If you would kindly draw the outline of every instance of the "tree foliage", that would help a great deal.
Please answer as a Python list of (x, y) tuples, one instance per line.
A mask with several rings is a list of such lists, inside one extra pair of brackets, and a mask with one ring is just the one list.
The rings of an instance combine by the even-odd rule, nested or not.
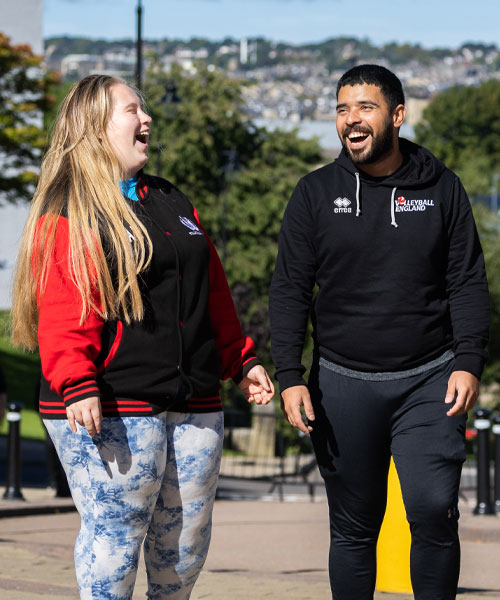
[(43, 115), (43, 125), (46, 135), (50, 136), (52, 128), (54, 127), (58, 112), (65, 98), (75, 83), (74, 81), (70, 81), (60, 82), (58, 78), (54, 81), (49, 82), (46, 88), (46, 95), (47, 103)]
[(288, 199), (298, 179), (322, 161), (318, 142), (299, 139), (296, 132), (268, 131), (256, 127), (243, 111), (239, 83), (214, 70), (202, 66), (195, 77), (173, 68), (168, 79), (175, 83), (180, 101), (174, 105), (165, 102), (166, 77), (159, 68), (149, 71), (145, 90), (153, 120), (153, 134), (157, 139), (151, 143), (149, 171), (157, 171), (177, 185), (188, 195), (199, 212), (202, 223), (218, 247), (244, 328), (256, 341), (260, 355), (269, 362), (269, 335), (267, 313), (268, 290), (277, 250), (277, 240), (283, 212)]
[[(453, 88), (437, 95), (423, 112), (423, 123), (416, 126), (416, 137), (418, 142), (428, 148), (449, 167), (459, 175), (469, 195), (486, 194), (491, 191), (493, 175), (500, 172), (500, 81), (491, 80), (477, 87), (463, 87)], [(473, 208), (484, 253), (490, 290), (491, 308), (491, 324), (489, 350), (490, 358), (485, 370), (484, 382), (500, 382), (500, 217), (484, 205), (474, 204)]]
[(500, 172), (500, 80), (490, 80), (476, 87), (457, 87), (451, 88), (435, 96), (423, 112), (423, 121), (415, 127), (417, 142), (427, 147), (459, 175), (470, 195), (490, 193), (494, 173)]
[(476, 204), (473, 209), (484, 253), (490, 293), (491, 311), (491, 320), (490, 339), (488, 347), (489, 359), (483, 377), (484, 383), (500, 382), (500, 216), (481, 204)]
[(33, 54), (28, 45), (11, 45), (8, 37), (0, 32), (0, 156), (2, 163), (0, 174), (0, 197), (13, 202), (31, 197), (37, 177), (36, 170), (40, 157), (40, 150), (45, 146), (46, 138), (41, 122), (41, 114), (48, 106), (49, 100), (46, 94), (47, 86), (54, 81), (53, 75), (43, 75), (40, 69), (42, 58)]

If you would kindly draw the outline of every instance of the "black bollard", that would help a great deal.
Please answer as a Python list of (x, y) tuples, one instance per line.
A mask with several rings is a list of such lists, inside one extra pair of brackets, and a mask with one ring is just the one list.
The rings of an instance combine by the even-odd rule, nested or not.
[(6, 479), (7, 483), (6, 490), (2, 498), (12, 500), (25, 500), (20, 488), (21, 484), (21, 465), (20, 442), (20, 431), (21, 411), (24, 406), (18, 402), (8, 402), (7, 407), (7, 420), (9, 424), (7, 460), (7, 475)]
[(494, 489), (494, 509), (496, 514), (500, 514), (500, 414), (496, 414), (492, 420), (493, 422), (492, 427), (492, 431), (494, 435), (495, 445), (495, 466)]
[(477, 431), (477, 451), (476, 455), (477, 461), (477, 504), (473, 512), (474, 515), (495, 515), (491, 500), (490, 471), (490, 449), (489, 444), (490, 420), (491, 410), (481, 407), (477, 407), (474, 412), (474, 426)]

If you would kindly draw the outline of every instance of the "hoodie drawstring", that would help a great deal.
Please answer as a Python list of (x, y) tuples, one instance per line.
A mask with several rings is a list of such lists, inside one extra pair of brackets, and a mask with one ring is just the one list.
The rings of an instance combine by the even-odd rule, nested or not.
[(355, 171), (356, 183), (356, 217), (360, 217), (359, 216), (361, 212), (360, 205), (360, 199), (359, 195), (360, 191), (360, 180), (359, 173)]
[(397, 187), (394, 187), (392, 191), (391, 200), (391, 225), (395, 227), (396, 229), (398, 226), (395, 217), (395, 204), (394, 200)]
[[(356, 179), (356, 217), (359, 217), (361, 213), (360, 202), (360, 187), (361, 185), (359, 173), (355, 172), (354, 174)], [(397, 187), (392, 188), (391, 201), (391, 225), (396, 228), (398, 228), (398, 225), (396, 221), (395, 214), (395, 196)]]

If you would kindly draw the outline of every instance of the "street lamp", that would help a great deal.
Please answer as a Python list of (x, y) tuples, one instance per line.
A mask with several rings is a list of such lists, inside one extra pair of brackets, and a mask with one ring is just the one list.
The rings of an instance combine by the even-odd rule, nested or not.
[[(231, 147), (230, 150), (223, 153), (227, 158), (227, 160), (222, 169), (224, 174), (224, 186), (226, 187), (230, 181), (231, 175), (238, 167), (238, 153), (236, 147)], [(227, 255), (227, 219), (226, 215), (227, 211), (226, 194), (224, 189), (222, 196), (221, 234), (222, 242), (222, 263), (225, 268)]]
[(160, 100), (160, 102), (164, 107), (164, 112), (165, 116), (169, 119), (173, 119), (177, 115), (179, 104), (181, 103), (181, 99), (177, 93), (178, 89), (174, 81), (168, 80), (165, 86), (165, 90), (164, 94)]
[(136, 87), (140, 90), (142, 86), (142, 1), (138, 0), (137, 11), (137, 30), (136, 53)]
[[(178, 112), (179, 106), (182, 101), (177, 92), (178, 90), (173, 80), (167, 80), (164, 93), (159, 102), (163, 109), (163, 115), (167, 122), (174, 120)], [(161, 177), (161, 143), (159, 138), (157, 144), (157, 175)]]
[[(229, 149), (222, 152), (225, 161), (222, 167), (222, 196), (221, 219), (221, 231), (222, 253), (221, 261), (224, 269), (226, 268), (227, 252), (227, 187), (231, 181), (232, 175), (239, 168), (239, 156), (237, 148), (233, 146)], [(231, 406), (236, 406), (237, 392), (234, 382), (231, 379), (230, 390), (230, 396)]]

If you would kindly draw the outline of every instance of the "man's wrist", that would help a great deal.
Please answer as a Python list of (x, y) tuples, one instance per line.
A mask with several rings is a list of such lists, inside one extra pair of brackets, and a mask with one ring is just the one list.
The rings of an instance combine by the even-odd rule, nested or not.
[(281, 394), (288, 389), (292, 387), (303, 386), (307, 387), (307, 385), (303, 378), (299, 375), (290, 376), (291, 374), (285, 378), (284, 377), (278, 378), (278, 381)]
[(480, 356), (473, 354), (461, 354), (455, 357), (455, 362), (454, 371), (465, 371), (471, 373), (480, 381), (484, 366), (484, 360)]

